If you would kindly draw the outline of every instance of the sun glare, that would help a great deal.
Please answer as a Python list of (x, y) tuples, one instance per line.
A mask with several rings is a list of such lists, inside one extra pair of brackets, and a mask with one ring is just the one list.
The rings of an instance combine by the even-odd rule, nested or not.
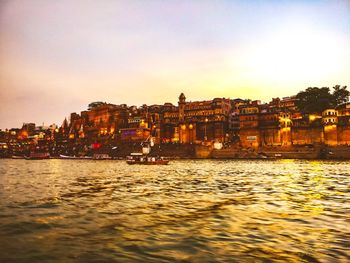
[(336, 36), (330, 38), (328, 33), (326, 36), (319, 31), (313, 29), (302, 27), (291, 27), (283, 30), (277, 30), (264, 37), (262, 41), (258, 43), (254, 43), (254, 47), (248, 47), (249, 53), (245, 58), (244, 62), (247, 70), (250, 72), (249, 77), (255, 79), (263, 80), (269, 83), (274, 82), (285, 82), (291, 79), (295, 81), (311, 81), (315, 80), (319, 81), (332, 78), (341, 71), (344, 66), (345, 60), (344, 56), (347, 52), (346, 45), (343, 40)]

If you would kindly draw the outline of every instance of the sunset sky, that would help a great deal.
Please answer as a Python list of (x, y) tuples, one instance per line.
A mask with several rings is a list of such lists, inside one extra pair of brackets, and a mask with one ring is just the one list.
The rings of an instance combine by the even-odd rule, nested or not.
[(268, 102), (271, 98), (292, 95), (310, 86), (333, 86), (337, 84), (350, 86), (350, 1), (298, 1), (294, 0), (256, 1), (162, 1), (62, 0), (58, 1), (40, 0), (1, 0), (0, 5), (0, 128), (21, 127), (23, 122), (34, 122), (38, 125), (55, 123), (59, 124), (72, 112), (79, 112), (86, 109), (91, 101), (104, 101), (116, 104), (125, 103), (129, 105), (176, 103), (180, 93), (184, 92), (188, 100), (203, 100), (218, 97), (261, 99)]

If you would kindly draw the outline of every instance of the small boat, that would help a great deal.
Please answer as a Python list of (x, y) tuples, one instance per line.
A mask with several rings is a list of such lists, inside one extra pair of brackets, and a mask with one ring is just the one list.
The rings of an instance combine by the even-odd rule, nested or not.
[(95, 153), (92, 158), (95, 160), (109, 160), (113, 158), (108, 154), (102, 153)]
[(25, 156), (25, 159), (30, 160), (35, 160), (48, 159), (50, 158), (50, 154), (47, 152), (30, 152), (29, 156)]
[(14, 159), (23, 159), (26, 157), (17, 155), (12, 155), (11, 158)]
[(62, 159), (66, 159), (81, 160), (88, 160), (93, 158), (89, 156), (74, 156), (60, 155), (59, 158)]
[(145, 155), (142, 153), (131, 153), (130, 156), (127, 156), (127, 161), (126, 159), (127, 164), (131, 165), (135, 164), (152, 165), (167, 165), (169, 162), (169, 160), (168, 160), (163, 157), (153, 157)]

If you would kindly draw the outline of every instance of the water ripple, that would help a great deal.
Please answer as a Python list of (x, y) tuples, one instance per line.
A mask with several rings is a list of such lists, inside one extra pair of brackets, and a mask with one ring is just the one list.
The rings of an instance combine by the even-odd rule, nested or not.
[(33, 162), (22, 160), (0, 160), (0, 262), (350, 262), (350, 162), (281, 160), (277, 161), (259, 161), (239, 160), (235, 161), (205, 160), (172, 161), (169, 166), (128, 166), (124, 161), (79, 161), (49, 160)]

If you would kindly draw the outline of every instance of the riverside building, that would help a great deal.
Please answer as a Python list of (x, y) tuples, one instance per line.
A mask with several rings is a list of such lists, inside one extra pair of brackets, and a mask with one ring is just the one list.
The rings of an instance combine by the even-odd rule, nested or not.
[(205, 141), (218, 141), (223, 142), (229, 140), (229, 120), (231, 109), (231, 102), (229, 99), (221, 98), (216, 98), (212, 100), (205, 101), (187, 102), (185, 96), (182, 92), (179, 97), (178, 106), (168, 105), (168, 109), (165, 109), (163, 116), (163, 141), (168, 142), (177, 142), (185, 144), (188, 143), (199, 143)]
[(67, 140), (76, 143), (91, 144), (97, 142), (104, 144), (129, 143), (141, 142), (152, 138), (154, 143), (200, 144), (204, 142), (229, 142), (238, 143), (243, 147), (288, 147), (294, 145), (300, 145), (323, 144), (333, 146), (350, 144), (350, 103), (345, 103), (333, 109), (328, 109), (321, 113), (303, 115), (297, 110), (295, 97), (275, 98), (270, 102), (263, 104), (259, 101), (236, 99), (232, 100), (223, 98), (216, 98), (212, 100), (200, 101), (187, 101), (185, 95), (181, 93), (178, 100), (178, 104), (166, 103), (162, 105), (142, 105), (141, 107), (109, 104), (101, 102), (91, 103), (89, 109), (78, 114), (72, 113), (70, 117), (70, 124), (66, 120), (55, 137), (62, 141)]

